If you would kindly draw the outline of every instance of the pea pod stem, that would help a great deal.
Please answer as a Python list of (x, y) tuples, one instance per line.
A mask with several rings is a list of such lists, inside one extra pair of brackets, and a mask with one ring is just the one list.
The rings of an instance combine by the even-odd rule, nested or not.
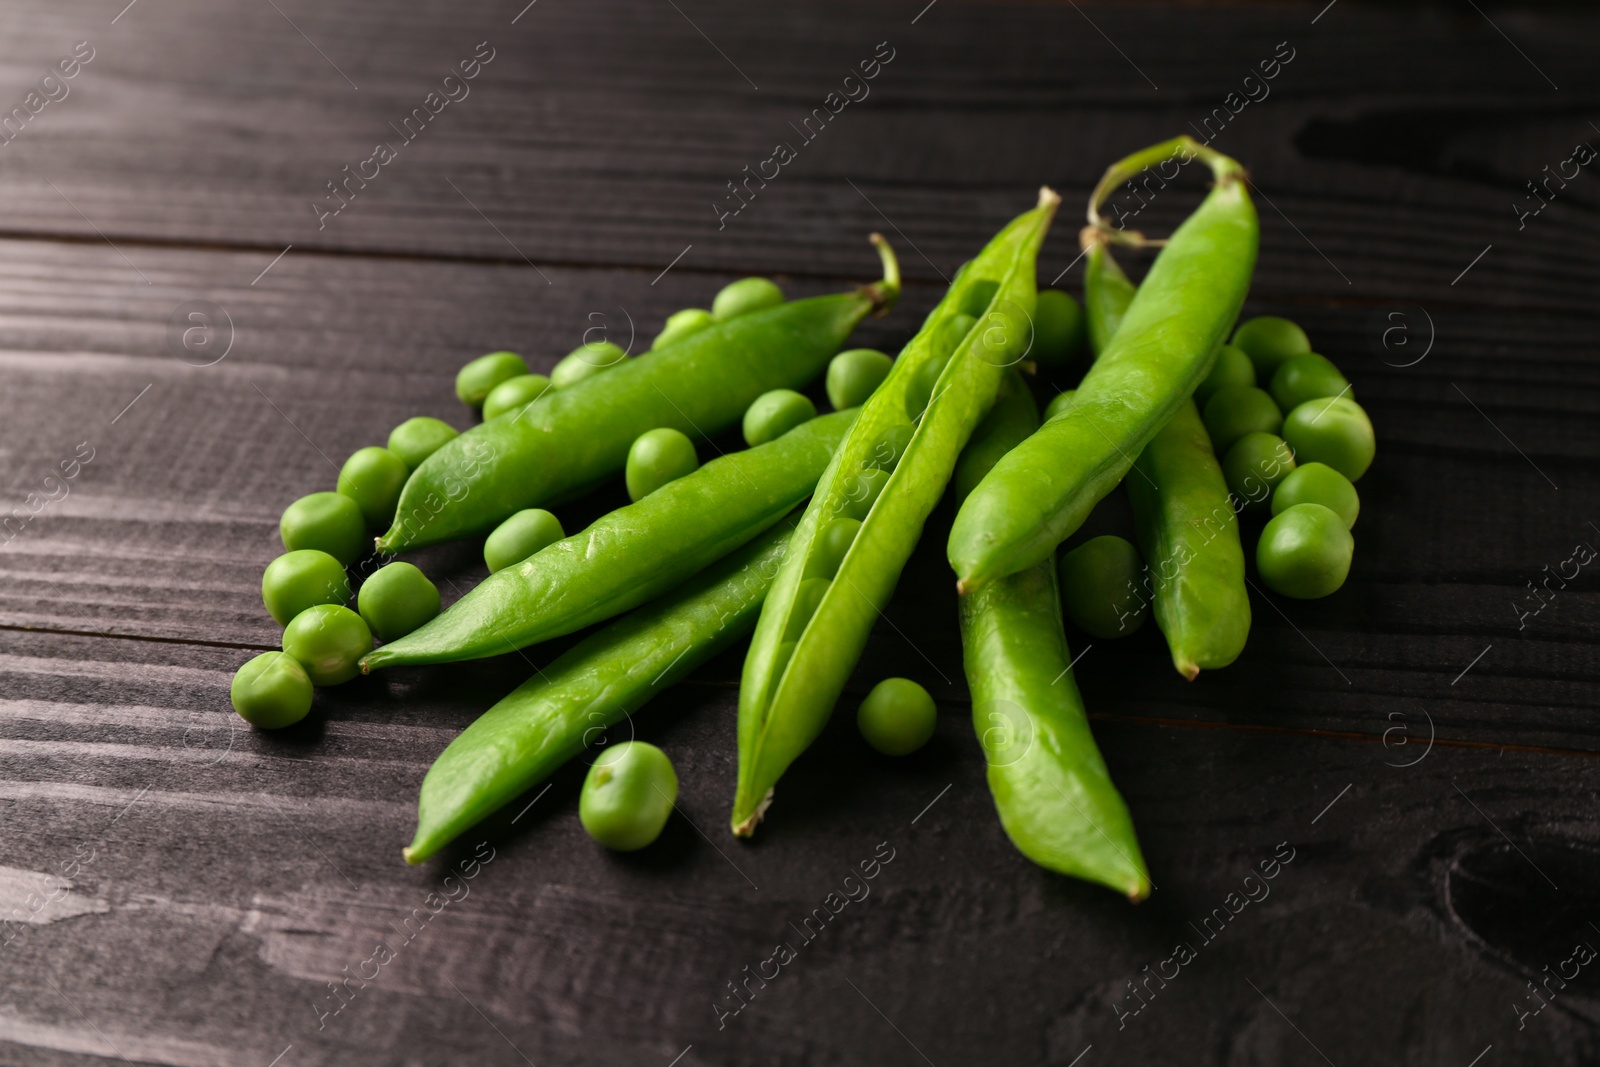
[(871, 235), (885, 270), (882, 279), (855, 291), (794, 301), (733, 317), (564, 388), (548, 390), (532, 403), (461, 433), (426, 458), (405, 483), (392, 527), (375, 542), (379, 551), (390, 553), (487, 532), (517, 511), (569, 498), (622, 471), (633, 440), (648, 430), (669, 426), (695, 437), (712, 436), (737, 423), (753, 400), (774, 388), (800, 388), (820, 373), (864, 316), (887, 309), (899, 297), (900, 277), (897, 260), (882, 235)]
[(421, 785), (415, 838), (404, 854), (408, 863), (420, 864), (466, 830), (546, 778), (593, 743), (602, 731), (636, 712), (643, 704), (751, 631), (796, 522), (791, 515), (741, 549), (658, 600), (643, 607), (584, 639), (484, 713), (451, 742), (430, 768)]
[[(1136, 537), (1147, 564), (1154, 615), (1168, 643), (1174, 667), (1191, 681), (1203, 670), (1228, 666), (1243, 650), (1252, 620), (1236, 509), (1195, 402), (1187, 399), (1141, 453), (1126, 484), (1134, 514)], [(1085, 299), (1090, 334), (1097, 351), (1114, 335), (1136, 290), (1102, 243), (1087, 248)]]
[(757, 536), (811, 493), (836, 448), (858, 416), (854, 409), (818, 417), (763, 445), (720, 457), (631, 504), (605, 515), (583, 531), (548, 546), (523, 561), (492, 574), (443, 613), (405, 637), (378, 647), (361, 661), (364, 673), (380, 667), (461, 661), (501, 654), (574, 631), (650, 600)]
[[(1073, 418), (1057, 415), (998, 463), (962, 505), (951, 532), (947, 551), (962, 594), (970, 593), (988, 582), (1042, 562), (1081, 525), (1095, 504), (1124, 479), (1137, 455), (1198, 385), (1243, 303), (1256, 257), (1259, 225), (1238, 165), (1207, 151), (1219, 180), (1161, 251), (1111, 342), (1083, 379), (1069, 408)], [(1171, 157), (1178, 147), (1201, 148), (1182, 138), (1129, 157), (1134, 162)], [(1133, 164), (1124, 161), (1107, 174), (1125, 174)]]
[[(1027, 328), (1035, 303), (1034, 261), (1060, 199), (1054, 192), (1043, 189), (1037, 207), (1010, 223), (959, 275), (868, 402), (821, 479), (763, 608), (740, 683), (739, 766), (731, 823), (735, 835), (749, 835), (765, 813), (775, 783), (822, 730), (932, 510), (946, 486), (963, 445), (992, 404), (1005, 369), (1025, 356)], [(800, 594), (823, 528), (858, 507), (866, 511), (836, 570)], [(964, 333), (948, 347), (953, 325), (964, 317)]]

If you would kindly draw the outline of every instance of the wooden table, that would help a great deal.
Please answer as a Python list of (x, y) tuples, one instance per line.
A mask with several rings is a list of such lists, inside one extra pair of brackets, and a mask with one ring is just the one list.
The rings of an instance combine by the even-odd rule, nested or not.
[[(1600, 367), (1594, 358), (1599, 193), (1573, 147), (1598, 143), (1595, 14), (1451, 4), (1416, 10), (1345, 2), (1226, 8), (894, 2), (763, 5), (714, 0), (375, 3), (24, 0), (7, 20), (0, 104), (14, 110), (0, 152), (0, 440), (8, 530), (0, 556), (0, 905), (0, 1063), (216, 1065), (397, 1064), (1435, 1064), (1586, 1063), (1600, 1055), (1600, 967), (1573, 962), (1575, 944), (1600, 945), (1595, 684), (1600, 578), (1564, 562), (1600, 539)], [(257, 596), (285, 503), (331, 484), (342, 458), (419, 412), (467, 425), (451, 376), (467, 357), (510, 346), (544, 370), (594, 325), (646, 342), (667, 314), (748, 273), (774, 274), (795, 295), (872, 278), (871, 229), (892, 237), (911, 280), (901, 309), (860, 336), (891, 350), (909, 335), (951, 271), (1049, 182), (1068, 203), (1040, 275), (1077, 289), (1076, 212), (1103, 166), (1126, 151), (1180, 132), (1202, 133), (1252, 167), (1263, 220), (1262, 260), (1248, 312), (1291, 314), (1351, 377), (1380, 434), (1348, 586), (1320, 603), (1257, 597), (1251, 645), (1236, 666), (1188, 685), (1167, 668), (1156, 632), (1085, 647), (1079, 675), (1105, 755), (1135, 817), (1158, 891), (1143, 906), (1036, 869), (1007, 843), (993, 814), (962, 680), (941, 509), (843, 701), (890, 673), (922, 680), (941, 702), (936, 741), (912, 759), (875, 759), (843, 714), (788, 776), (756, 841), (728, 838), (738, 652), (713, 663), (623, 727), (668, 749), (682, 779), (681, 817), (642, 855), (604, 854), (574, 818), (580, 765), (427, 868), (403, 865), (419, 779), (449, 738), (529, 672), (522, 658), (386, 675), (323, 691), (305, 724), (275, 735), (249, 730), (228, 707), (231, 672), (279, 639)], [(873, 855), (892, 856), (860, 899), (807, 939), (802, 922)], [(451, 599), (484, 575), (475, 543), (418, 554)], [(1164, 233), (1195, 203), (1194, 187), (1152, 199), (1137, 225)], [(783, 143), (795, 153), (775, 177), (731, 191)], [(766, 984), (746, 979), (786, 940), (797, 956)], [(830, 92), (855, 97), (812, 132)]]

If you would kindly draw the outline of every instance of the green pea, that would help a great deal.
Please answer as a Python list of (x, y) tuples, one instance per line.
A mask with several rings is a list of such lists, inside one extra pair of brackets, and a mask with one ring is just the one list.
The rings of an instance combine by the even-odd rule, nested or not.
[(1065, 368), (1078, 359), (1086, 340), (1085, 322), (1081, 305), (1069, 294), (1059, 289), (1045, 289), (1038, 292), (1033, 327), (1033, 343), (1028, 355), (1043, 367), (1059, 370)]
[(658, 428), (639, 435), (630, 448), (625, 465), (625, 481), (630, 500), (636, 502), (662, 486), (697, 469), (699, 465), (693, 442), (679, 430), (668, 428)]
[(323, 604), (308, 608), (295, 617), (285, 630), (282, 640), (283, 651), (298, 662), (315, 685), (338, 685), (356, 676), (360, 659), (374, 648), (371, 631), (360, 615), (344, 606)]
[(499, 525), (485, 540), (484, 557), (491, 574), (520, 562), (565, 536), (562, 526), (556, 516), (544, 509), (525, 509), (514, 514)]
[(536, 399), (552, 386), (552, 379), (540, 374), (527, 374), (510, 378), (496, 386), (484, 401), (482, 415), (486, 421), (522, 407)]
[(448, 424), (436, 418), (420, 416), (406, 420), (391, 431), (387, 444), (388, 450), (399, 456), (410, 470), (415, 470), (433, 452), (458, 435), (457, 431)]
[(855, 478), (850, 480), (845, 489), (845, 497), (840, 512), (840, 516), (864, 521), (891, 475), (886, 471), (872, 466), (861, 471)]
[(1359, 514), (1360, 506), (1359, 496), (1354, 486), (1343, 474), (1320, 462), (1308, 462), (1296, 467), (1274, 490), (1271, 503), (1272, 514), (1276, 515), (1299, 503), (1317, 503), (1329, 508), (1339, 515), (1348, 530), (1353, 528)]
[(883, 352), (870, 349), (852, 349), (834, 356), (828, 366), (826, 374), (826, 390), (830, 403), (836, 411), (863, 405), (888, 375), (893, 365), (892, 359)]
[(579, 817), (585, 830), (596, 842), (615, 851), (639, 850), (658, 838), (673, 810), (678, 791), (678, 780), (671, 761), (660, 748), (640, 741), (624, 741), (605, 750), (590, 767), (580, 792)]
[(711, 313), (716, 321), (725, 321), (743, 314), (782, 304), (785, 298), (780, 288), (768, 279), (760, 277), (750, 277), (731, 283), (718, 292), (713, 301)]
[(1255, 364), (1243, 350), (1233, 345), (1223, 345), (1219, 350), (1211, 371), (1196, 390), (1194, 399), (1202, 404), (1219, 389), (1230, 386), (1256, 386)]
[(847, 517), (840, 517), (828, 521), (816, 538), (803, 577), (807, 579), (818, 578), (831, 580), (836, 574), (845, 556), (853, 544), (862, 524), (860, 520)]
[(659, 349), (670, 345), (715, 324), (717, 320), (710, 311), (698, 308), (689, 308), (677, 312), (668, 317), (663, 329), (651, 343), (651, 350)]
[(1284, 423), (1283, 434), (1299, 461), (1324, 463), (1354, 482), (1359, 480), (1369, 467), (1375, 455), (1375, 434), (1368, 415), (1355, 401), (1347, 397), (1306, 401), (1292, 410)]
[(261, 586), (263, 602), (272, 618), (281, 626), (285, 626), (304, 609), (319, 604), (345, 604), (350, 597), (350, 587), (344, 565), (328, 553), (313, 549), (302, 549), (288, 552), (274, 559), (264, 571)]
[(253, 726), (264, 729), (277, 729), (289, 726), (303, 719), (309, 711), (313, 700), (313, 685), (305, 670), (294, 658), (282, 652), (273, 651), (260, 654), (241, 666), (232, 680), (230, 691), (231, 702), (237, 713)]
[(803, 579), (797, 588), (786, 626), (784, 636), (786, 640), (797, 640), (822, 602), (832, 584), (831, 579), (817, 577)]
[(961, 312), (975, 319), (982, 316), (988, 309), (999, 287), (999, 283), (993, 280), (984, 279), (974, 281), (965, 293), (960, 306)]
[(356, 501), (368, 528), (385, 531), (393, 521), (399, 497), (410, 472), (404, 460), (387, 449), (373, 446), (360, 449), (349, 457), (340, 472), (337, 482), (337, 492)]
[(367, 578), (360, 588), (357, 602), (358, 612), (374, 635), (385, 641), (398, 639), (412, 632), (439, 614), (441, 601), (438, 589), (419, 568), (407, 562), (397, 561), (386, 565)]
[(1263, 530), (1256, 551), (1257, 568), (1266, 585), (1280, 594), (1297, 599), (1311, 599), (1327, 596), (1342, 586), (1348, 574), (1353, 554), (1353, 539), (1342, 518), (1331, 509), (1315, 502), (1291, 505), (1271, 519)]
[(862, 735), (873, 748), (887, 755), (904, 756), (922, 747), (932, 738), (936, 724), (936, 710), (933, 699), (921, 685), (905, 678), (888, 678), (878, 683), (861, 703), (857, 717), (857, 725)]
[(1232, 344), (1245, 351), (1254, 363), (1260, 380), (1269, 382), (1281, 363), (1293, 357), (1310, 353), (1312, 349), (1308, 338), (1303, 329), (1289, 319), (1272, 316), (1260, 316), (1241, 323), (1234, 333)]
[(947, 357), (952, 354), (977, 324), (977, 318), (971, 314), (961, 313), (947, 319), (934, 341), (934, 348)]
[(1295, 467), (1295, 457), (1282, 438), (1268, 433), (1254, 432), (1245, 435), (1231, 446), (1221, 464), (1228, 487), (1238, 500), (1250, 507), (1266, 505), (1274, 489)]
[(1112, 535), (1103, 535), (1089, 540), (1062, 556), (1057, 567), (1064, 613), (1078, 627), (1093, 637), (1107, 639), (1128, 635), (1139, 629), (1148, 615), (1146, 602), (1140, 592), (1144, 578), (1144, 564), (1137, 549), (1125, 539)]
[(867, 461), (871, 466), (883, 471), (891, 472), (895, 469), (914, 435), (914, 428), (906, 423), (889, 427), (869, 452)]
[(908, 418), (914, 420), (918, 419), (931, 401), (938, 382), (949, 359), (949, 353), (942, 359), (933, 359), (919, 367), (907, 385), (905, 396), (905, 411)]
[(1043, 421), (1048, 421), (1059, 416), (1073, 407), (1075, 403), (1076, 390), (1066, 390), (1056, 395), (1045, 408)]
[(817, 413), (814, 403), (804, 395), (789, 389), (775, 389), (761, 395), (746, 410), (742, 425), (744, 440), (752, 447), (774, 440), (796, 427), (816, 417)]
[(347, 567), (363, 554), (368, 544), (366, 523), (360, 506), (350, 497), (336, 492), (318, 492), (299, 498), (286, 508), (280, 519), (280, 536), (286, 550), (316, 549), (327, 553)]
[(1224, 454), (1238, 439), (1251, 432), (1279, 433), (1283, 426), (1283, 415), (1267, 391), (1251, 386), (1234, 385), (1220, 388), (1207, 400), (1203, 410), (1203, 421), (1217, 453)]
[(1349, 396), (1350, 383), (1330, 360), (1316, 353), (1290, 358), (1281, 364), (1271, 380), (1271, 393), (1282, 411), (1288, 412), (1309, 400), (1344, 395)]
[(499, 351), (482, 356), (465, 364), (458, 373), (456, 380), (456, 392), (459, 399), (470, 407), (480, 407), (494, 387), (507, 379), (529, 373), (529, 369), (521, 356), (511, 351)]
[(627, 359), (626, 352), (613, 342), (597, 342), (579, 346), (559, 361), (552, 370), (549, 379), (549, 388), (565, 388), (594, 375), (619, 365)]

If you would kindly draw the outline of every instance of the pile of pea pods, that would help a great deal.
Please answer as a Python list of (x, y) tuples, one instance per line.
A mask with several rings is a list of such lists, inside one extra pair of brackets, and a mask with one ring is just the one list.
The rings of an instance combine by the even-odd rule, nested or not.
[[(957, 508), (948, 539), (974, 724), (1001, 826), (1019, 850), (1039, 865), (1143, 899), (1151, 884), (1129, 813), (1094, 742), (1075, 680), (1066, 624), (1097, 640), (1131, 634), (1153, 615), (1182, 678), (1227, 666), (1242, 652), (1252, 620), (1240, 516), (1270, 513), (1256, 540), (1255, 571), (1269, 591), (1295, 598), (1325, 597), (1343, 584), (1351, 564), (1358, 481), (1375, 455), (1373, 430), (1344, 377), (1292, 321), (1264, 316), (1236, 324), (1254, 268), (1259, 231), (1242, 166), (1212, 149), (1183, 137), (1138, 151), (1110, 167), (1090, 198), (1084, 300), (1036, 287), (1035, 261), (1061, 201), (1049, 188), (966, 263), (898, 356), (846, 345), (864, 316), (889, 312), (901, 291), (897, 259), (877, 234), (883, 277), (852, 291), (793, 301), (765, 277), (732, 282), (706, 308), (677, 311), (640, 356), (606, 342), (583, 345), (540, 376), (515, 352), (492, 352), (460, 368), (455, 392), (483, 421), (461, 434), (440, 419), (416, 416), (347, 460), (334, 488), (293, 501), (279, 523), (284, 551), (263, 574), (262, 602), (283, 629), (282, 648), (246, 662), (231, 685), (235, 710), (263, 730), (290, 726), (309, 714), (315, 690), (379, 669), (488, 658), (582, 630), (584, 636), (466, 728), (440, 755), (421, 785), (417, 830), (404, 858), (416, 864), (551, 775), (663, 690), (746, 636), (729, 829), (748, 837), (767, 816), (783, 775), (824, 729), (936, 505), (948, 498)], [(649, 846), (672, 815), (679, 782), (668, 754), (642, 740), (606, 745), (579, 792), (578, 818), (597, 843), (624, 851)], [(1097, 212), (1111, 191), (1144, 168), (1172, 159), (1204, 165), (1214, 180), (1199, 206), (1165, 242), (1106, 225)], [(879, 678), (856, 710), (862, 740), (888, 757), (913, 754), (935, 734), (935, 701), (913, 679)], [(480, 537), (489, 576), (445, 610), (430, 578), (395, 554), (437, 542)], [(631, 501), (570, 536), (552, 509), (621, 477)], [(1132, 540), (1108, 534), (1060, 549), (1120, 484), (1133, 508)], [(1160, 247), (1141, 285), (1134, 286), (1111, 256), (1115, 247)], [(738, 426), (748, 447), (723, 454), (709, 440)], [(352, 597), (349, 567), (379, 561)], [(821, 377), (830, 413), (802, 392)], [(1035, 398), (1082, 375), (1041, 411)]]

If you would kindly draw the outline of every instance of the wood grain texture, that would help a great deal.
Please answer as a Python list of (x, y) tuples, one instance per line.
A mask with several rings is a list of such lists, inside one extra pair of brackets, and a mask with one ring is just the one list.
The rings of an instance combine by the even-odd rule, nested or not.
[[(1518, 228), (1527, 185), (1594, 133), (1596, 16), (1587, 11), (1289, 5), (1229, 8), (966, 3), (742, 5), (729, 2), (496, 5), (139, 2), (125, 11), (26, 0), (0, 40), (0, 109), (84, 39), (95, 58), (0, 151), (0, 516), (28, 510), (0, 563), (0, 1064), (309, 1064), (960, 1064), (1589, 1063), (1600, 1057), (1600, 971), (1530, 994), (1600, 922), (1599, 749), (1592, 730), (1600, 601), (1590, 573), (1530, 590), (1599, 533), (1594, 194), (1583, 173)], [(452, 736), (561, 648), (356, 681), (321, 693), (307, 722), (274, 735), (249, 730), (227, 707), (231, 672), (278, 637), (257, 593), (284, 503), (332, 483), (336, 464), (413, 413), (467, 425), (450, 384), (463, 359), (506, 346), (546, 369), (598, 322), (625, 344), (744, 272), (776, 273), (793, 296), (870, 279), (869, 230), (888, 232), (913, 280), (900, 310), (857, 335), (892, 352), (939, 296), (940, 282), (1047, 180), (1077, 204), (1110, 158), (1199, 122), (1285, 40), (1295, 57), (1215, 142), (1252, 167), (1264, 224), (1262, 264), (1248, 313), (1290, 314), (1347, 373), (1379, 431), (1348, 587), (1320, 603), (1253, 597), (1257, 626), (1240, 662), (1188, 685), (1171, 672), (1154, 629), (1114, 643), (1071, 635), (1097, 736), (1137, 823), (1157, 892), (1141, 907), (1033, 868), (1006, 841), (993, 814), (961, 676), (944, 507), (934, 515), (831, 726), (784, 780), (768, 824), (752, 844), (721, 832), (733, 781), (737, 649), (613, 730), (666, 747), (683, 781), (679, 813), (651, 850), (617, 857), (592, 846), (575, 819), (578, 763), (424, 869), (401, 864), (421, 775)], [(308, 202), (486, 39), (496, 58), (348, 207), (318, 230)], [(897, 51), (870, 89), (720, 231), (711, 204), (883, 40)], [(862, 747), (848, 713), (873, 682), (895, 674), (928, 684), (941, 709), (936, 739), (916, 757), (891, 762)], [(226, 311), (233, 344), (215, 365), (171, 340), (195, 300)], [(452, 599), (484, 575), (475, 543), (415, 556)], [(816, 935), (800, 927), (885, 841), (895, 857)], [(1192, 204), (1198, 186), (1155, 197), (1134, 224), (1161, 233)], [(782, 941), (797, 953), (742, 1009), (731, 993)], [(1073, 263), (1073, 223), (1065, 216), (1040, 265), (1046, 282)], [(1081, 534), (1127, 531), (1126, 502), (1113, 495)], [(621, 501), (614, 490), (562, 511), (571, 528)], [(1295, 858), (1265, 882), (1258, 866), (1286, 841)], [(1156, 980), (1182, 941), (1196, 959)], [(44, 480), (78, 458), (64, 495)]]
[[(3, 151), (9, 232), (190, 243), (444, 254), (510, 262), (628, 264), (656, 271), (682, 252), (691, 268), (849, 274), (860, 235), (889, 224), (917, 245), (906, 270), (919, 278), (946, 276), (1048, 181), (1078, 204), (1111, 158), (1179, 131), (1202, 131), (1218, 107), (1240, 111), (1211, 121), (1217, 145), (1248, 163), (1264, 197), (1263, 281), (1274, 293), (1592, 307), (1596, 198), (1579, 177), (1522, 229), (1513, 206), (1580, 141), (1594, 136), (1584, 108), (1600, 88), (1588, 55), (1597, 17), (1580, 11), (1501, 21), (1509, 39), (1473, 13), (1341, 6), (1313, 24), (1317, 6), (1216, 10), (967, 4), (947, 0), (912, 24), (917, 4), (808, 4), (781, 14), (724, 0), (680, 10), (647, 0), (543, 7), (495, 6), (345, 4), (143, 4), (109, 27), (95, 4), (34, 2), (0, 52), (17, 96), (79, 38), (98, 49), (60, 104), (48, 104)], [(377, 177), (321, 228), (310, 204), (383, 141), (481, 40), (496, 57)], [(895, 58), (811, 142), (795, 130), (885, 40)], [(782, 141), (798, 156), (723, 225), (714, 207)], [(1224, 103), (1273, 55), (1294, 56), (1252, 104)], [(1182, 197), (1161, 196), (1138, 220), (1159, 233), (1183, 215)], [(1077, 253), (1064, 239), (1046, 253), (1052, 275)], [(1497, 247), (1457, 284), (1451, 282), (1491, 242)]]
[[(263, 1064), (293, 1043), (295, 1062), (520, 1062), (506, 1038), (534, 1062), (597, 1064), (670, 1058), (692, 1043), (689, 1063), (914, 1062), (908, 1039), (937, 1062), (1070, 1062), (1084, 1047), (1152, 1063), (1302, 1062), (1310, 1052), (1272, 1005), (1337, 1063), (1467, 1061), (1488, 1043), (1548, 1062), (1591, 1054), (1594, 990), (1577, 990), (1520, 1033), (1506, 1007), (1541, 966), (1504, 940), (1484, 941), (1453, 911), (1448, 888), (1489, 864), (1510, 884), (1537, 880), (1561, 842), (1594, 850), (1591, 812), (1600, 772), (1594, 760), (1436, 748), (1411, 768), (1386, 767), (1381, 746), (1298, 737), (1106, 722), (1096, 728), (1137, 821), (1158, 890), (1145, 907), (1037, 870), (1015, 853), (997, 827), (965, 708), (945, 704), (930, 748), (898, 763), (868, 754), (841, 719), (787, 777), (763, 834), (752, 846), (723, 840), (719, 830), (733, 758), (731, 690), (687, 684), (620, 729), (671, 750), (682, 781), (681, 812), (658, 847), (634, 857), (609, 856), (584, 838), (573, 811), (578, 774), (563, 773), (514, 826), (515, 807), (486, 832), (472, 879), (445, 878), (478, 850), (476, 834), (436, 867), (409, 869), (395, 860), (411, 824), (410, 797), (434, 750), (472, 717), (491, 680), (473, 671), (367, 680), (322, 693), (312, 721), (277, 735), (234, 729), (223, 705), (233, 654), (178, 646), (142, 650), (136, 672), (112, 653), (124, 643), (29, 635), (1, 665), (9, 697), (0, 708), (0, 799), (8, 813), (7, 867), (46, 873), (79, 856), (67, 896), (84, 910), (70, 919), (20, 924), (6, 948), (11, 978), (2, 1032), (16, 1046), (108, 1055), (86, 1017), (133, 1060), (177, 1064)], [(859, 899), (806, 940), (799, 924), (886, 841), (893, 854)], [(781, 940), (798, 956), (719, 1029), (713, 1005)], [(1183, 941), (1198, 954), (1135, 1018), (1127, 988)], [(1259, 866), (1285, 841), (1294, 852), (1255, 905), (1228, 904), (1230, 892), (1262, 892)], [(327, 988), (351, 969), (369, 976), (348, 986), (343, 1011)], [(394, 960), (361, 967), (382, 941)], [(82, 680), (93, 679), (93, 705), (79, 703)], [(1559, 934), (1586, 937), (1579, 917)], [(1238, 916), (1201, 924), (1218, 907)]]

